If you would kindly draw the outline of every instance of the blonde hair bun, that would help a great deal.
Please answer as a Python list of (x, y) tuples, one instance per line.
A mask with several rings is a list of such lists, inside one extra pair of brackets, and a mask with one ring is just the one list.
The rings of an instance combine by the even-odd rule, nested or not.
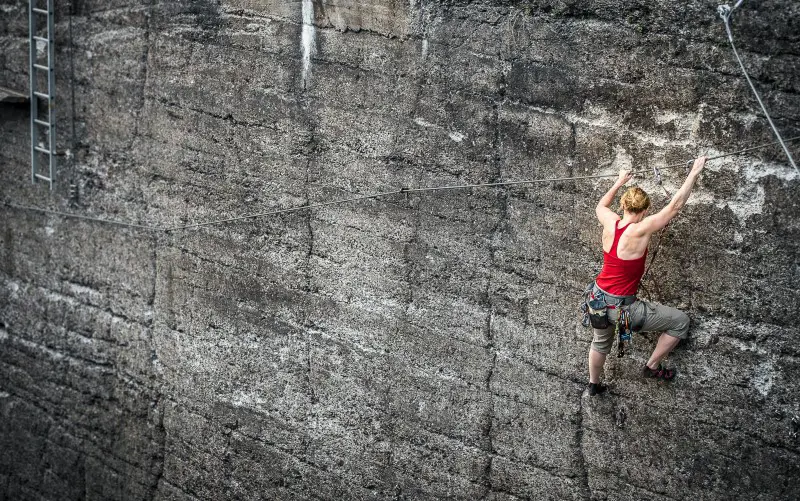
[(650, 207), (650, 199), (645, 191), (638, 187), (630, 187), (623, 195), (620, 201), (620, 205), (623, 210), (636, 214), (640, 213), (646, 210)]

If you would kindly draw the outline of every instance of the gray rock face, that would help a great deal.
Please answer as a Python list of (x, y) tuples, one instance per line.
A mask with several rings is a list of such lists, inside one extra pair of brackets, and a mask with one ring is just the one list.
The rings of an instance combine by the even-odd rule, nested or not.
[[(625, 359), (610, 357), (604, 374), (613, 391), (596, 399), (585, 393), (590, 332), (581, 327), (575, 304), (601, 265), (600, 231), (592, 209), (612, 181), (604, 179), (400, 195), (189, 230), (151, 231), (0, 207), (0, 499), (386, 499), (775, 500), (800, 498), (800, 394), (798, 177), (777, 147), (710, 163), (688, 205), (667, 232), (642, 295), (687, 310), (693, 321), (691, 339), (669, 359), (680, 374), (671, 386), (642, 380), (638, 372), (654, 346), (655, 334), (637, 335)], [(737, 67), (713, 2), (622, 1), (234, 0), (151, 2), (85, 0), (59, 3), (56, 19), (59, 146), (62, 155), (55, 192), (30, 183), (28, 112), (25, 106), (0, 104), (0, 190), (7, 201), (162, 228), (395, 189), (612, 173), (624, 166), (647, 169), (774, 140)], [(746, 3), (733, 17), (736, 42), (784, 137), (800, 136), (800, 3), (768, 0)], [(1, 0), (0, 5), (0, 87), (27, 89), (27, 11), (24, 2)], [(669, 198), (648, 176), (639, 181), (660, 208)], [(674, 193), (684, 177), (681, 168), (663, 171), (667, 190)]]

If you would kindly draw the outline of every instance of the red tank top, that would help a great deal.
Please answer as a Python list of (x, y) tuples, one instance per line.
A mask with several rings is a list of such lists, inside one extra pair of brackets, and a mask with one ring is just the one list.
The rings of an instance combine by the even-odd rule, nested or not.
[(640, 258), (628, 260), (619, 258), (617, 254), (618, 243), (623, 233), (630, 225), (630, 223), (621, 229), (618, 226), (620, 221), (615, 222), (615, 233), (610, 252), (604, 252), (604, 258), (603, 267), (596, 280), (597, 286), (610, 294), (620, 296), (628, 296), (635, 295), (645, 270), (645, 265), (647, 254), (647, 250)]

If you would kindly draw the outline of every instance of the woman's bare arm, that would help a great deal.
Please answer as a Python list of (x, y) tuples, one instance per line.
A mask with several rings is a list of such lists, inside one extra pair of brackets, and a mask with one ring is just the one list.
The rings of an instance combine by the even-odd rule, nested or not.
[(615, 212), (610, 209), (610, 206), (619, 189), (633, 177), (631, 170), (621, 170), (618, 178), (614, 184), (605, 195), (601, 198), (596, 207), (596, 214), (599, 221), (605, 226), (609, 224), (613, 224), (621, 218)]
[(637, 225), (637, 233), (644, 234), (651, 234), (663, 228), (676, 216), (686, 203), (691, 193), (697, 178), (702, 170), (706, 161), (706, 157), (700, 157), (695, 160), (692, 170), (681, 187), (674, 195), (669, 204), (656, 214), (646, 217), (642, 222)]

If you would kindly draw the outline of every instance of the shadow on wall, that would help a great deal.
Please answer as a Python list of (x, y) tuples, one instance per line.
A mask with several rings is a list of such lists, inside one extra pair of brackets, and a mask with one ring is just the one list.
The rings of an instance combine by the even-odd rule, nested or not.
[(22, 103), (0, 103), (0, 133), (5, 137), (13, 137), (28, 138), (28, 141), (7, 142), (3, 144), (1, 156), (12, 158), (29, 158), (30, 138), (29, 139), (30, 117), (30, 105), (24, 102)]

